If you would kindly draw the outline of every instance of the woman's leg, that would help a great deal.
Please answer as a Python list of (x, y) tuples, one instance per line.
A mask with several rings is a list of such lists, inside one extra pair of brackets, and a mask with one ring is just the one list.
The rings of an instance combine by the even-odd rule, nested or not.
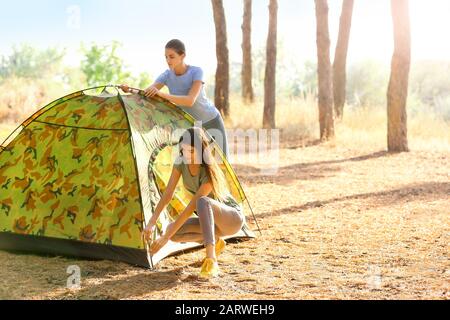
[(204, 123), (203, 127), (214, 139), (222, 150), (227, 160), (228, 160), (229, 153), (228, 146), (228, 141), (226, 133), (226, 131), (223, 119), (221, 115), (219, 114), (216, 118), (212, 120), (205, 123)]
[(214, 249), (217, 237), (236, 234), (242, 227), (245, 221), (244, 215), (235, 208), (222, 203), (206, 196), (201, 196), (197, 201), (196, 206), (198, 218), (189, 218), (171, 239), (172, 241), (181, 242), (191, 241), (196, 242), (203, 243), (206, 250), (207, 257), (216, 260), (215, 251)]
[(243, 226), (245, 219), (242, 213), (235, 208), (222, 203), (206, 196), (202, 196), (197, 201), (197, 211), (204, 238), (204, 245), (215, 245), (215, 226), (222, 236), (232, 235), (238, 232)]
[[(201, 227), (199, 218), (189, 218), (177, 232), (172, 236), (171, 240), (177, 242), (193, 242), (204, 243), (204, 238), (203, 231)], [(206, 252), (206, 256), (215, 260), (217, 259), (215, 252), (215, 247), (213, 244), (205, 245)], [(216, 226), (214, 226), (215, 239), (221, 236), (220, 232)]]
[[(199, 218), (189, 218), (172, 237), (170, 241), (179, 242), (194, 242), (203, 243), (204, 238), (203, 236), (203, 232), (201, 227)], [(215, 236), (220, 237), (221, 235), (217, 227), (215, 225)]]

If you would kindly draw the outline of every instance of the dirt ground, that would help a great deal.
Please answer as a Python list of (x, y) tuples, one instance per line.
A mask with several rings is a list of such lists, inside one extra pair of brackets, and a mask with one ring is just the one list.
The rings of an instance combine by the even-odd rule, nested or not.
[[(197, 250), (167, 258), (153, 271), (108, 261), (93, 261), (19, 254), (0, 251), (0, 298), (37, 299), (326, 299), (450, 299), (450, 151), (414, 151), (393, 155), (373, 147), (336, 147), (311, 143), (304, 145), (286, 142), (281, 145), (279, 169), (276, 175), (264, 174), (258, 166), (238, 163), (234, 166), (252, 205), (262, 231), (255, 240), (228, 242), (225, 252), (218, 258), (222, 273), (221, 277), (207, 281), (197, 279), (197, 275), (204, 252)], [(82, 280), (80, 289), (67, 289), (67, 267), (77, 264), (81, 270)]]

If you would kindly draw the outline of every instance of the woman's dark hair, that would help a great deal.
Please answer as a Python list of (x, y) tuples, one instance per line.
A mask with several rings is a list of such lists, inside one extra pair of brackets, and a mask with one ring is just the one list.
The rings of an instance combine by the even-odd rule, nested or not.
[[(214, 156), (211, 151), (213, 151), (203, 128), (198, 127), (192, 127), (185, 130), (185, 132), (181, 135), (178, 143), (181, 145), (183, 142), (188, 144), (195, 149), (198, 157), (201, 157), (201, 165), (206, 169), (206, 173), (211, 183), (214, 196), (219, 200), (224, 200), (228, 193), (226, 178)], [(182, 156), (181, 147), (180, 148), (180, 154)]]
[(178, 53), (180, 55), (185, 54), (186, 52), (185, 46), (183, 42), (177, 39), (172, 39), (166, 44), (165, 48), (167, 49), (171, 49)]

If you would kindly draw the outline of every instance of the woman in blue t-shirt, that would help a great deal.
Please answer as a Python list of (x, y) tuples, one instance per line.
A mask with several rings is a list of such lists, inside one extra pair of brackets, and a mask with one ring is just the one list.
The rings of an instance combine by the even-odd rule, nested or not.
[[(159, 76), (152, 85), (145, 90), (145, 94), (148, 98), (157, 95), (166, 99), (182, 108), (186, 112), (193, 116), (196, 121), (201, 121), (202, 126), (215, 140), (220, 147), (228, 159), (228, 143), (223, 118), (218, 110), (211, 101), (207, 98), (204, 87), (204, 76), (203, 71), (200, 67), (188, 65), (184, 62), (186, 55), (185, 45), (179, 39), (173, 39), (166, 44), (165, 49), (165, 56), (169, 68)], [(169, 94), (159, 91), (166, 85), (169, 90)], [(123, 85), (121, 87), (123, 91), (128, 92), (130, 87)]]

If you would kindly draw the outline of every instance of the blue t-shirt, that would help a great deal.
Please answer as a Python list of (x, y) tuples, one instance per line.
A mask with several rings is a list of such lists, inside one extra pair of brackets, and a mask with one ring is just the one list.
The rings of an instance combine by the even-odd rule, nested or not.
[[(175, 95), (180, 95), (184, 96), (188, 95), (194, 81), (199, 80), (204, 84), (203, 70), (199, 67), (188, 65), (187, 71), (182, 75), (177, 75), (170, 69), (168, 69), (157, 78), (155, 82), (163, 84), (168, 87), (170, 94)], [(211, 120), (217, 117), (220, 113), (211, 101), (207, 99), (203, 84), (201, 91), (198, 97), (192, 107), (179, 106), (185, 111), (191, 115), (197, 120), (201, 120), (203, 123)]]

